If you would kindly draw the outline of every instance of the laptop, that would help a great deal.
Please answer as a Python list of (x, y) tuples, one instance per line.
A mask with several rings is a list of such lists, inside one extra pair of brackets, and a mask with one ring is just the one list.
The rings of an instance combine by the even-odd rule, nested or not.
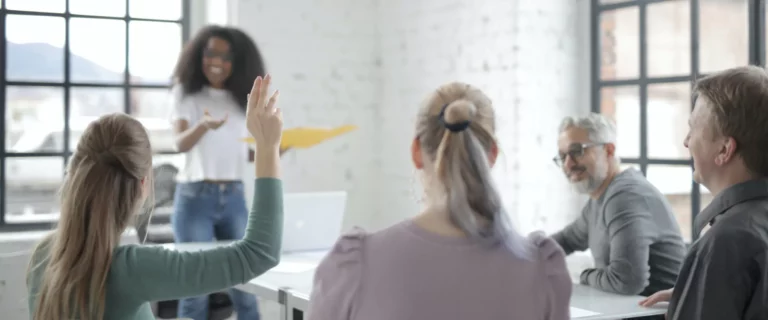
[(345, 191), (336, 191), (332, 192), (290, 193), (284, 195), (284, 228), (282, 242), (282, 253), (288, 253), (328, 250), (335, 244), (341, 233), (347, 195)]

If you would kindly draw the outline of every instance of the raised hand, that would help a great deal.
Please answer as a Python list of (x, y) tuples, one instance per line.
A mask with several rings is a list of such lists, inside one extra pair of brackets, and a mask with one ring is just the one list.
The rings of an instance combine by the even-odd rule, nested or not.
[(257, 77), (253, 85), (251, 92), (248, 97), (248, 102), (246, 114), (246, 125), (249, 132), (255, 140), (257, 152), (266, 148), (274, 148), (274, 150), (279, 152), (279, 147), (281, 139), (283, 124), (281, 109), (275, 107), (279, 92), (277, 91), (268, 96), (268, 93), (271, 80), (271, 76), (267, 75), (265, 78)]
[(226, 122), (228, 118), (228, 114), (226, 114), (224, 118), (220, 119), (216, 119), (212, 117), (207, 109), (205, 109), (204, 112), (203, 119), (202, 117), (201, 122), (206, 128), (215, 130), (222, 126)]

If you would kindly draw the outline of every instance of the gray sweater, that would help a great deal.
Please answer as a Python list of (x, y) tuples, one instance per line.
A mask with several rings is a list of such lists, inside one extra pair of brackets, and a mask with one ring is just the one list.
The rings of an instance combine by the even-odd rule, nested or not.
[(583, 209), (580, 217), (564, 229), (552, 236), (557, 241), (567, 254), (590, 249), (595, 261), (595, 268), (586, 270), (581, 274), (580, 282), (605, 291), (628, 295), (649, 295), (661, 290), (673, 287), (682, 264), (686, 251), (679, 227), (673, 215), (672, 209), (663, 194), (645, 179), (642, 173), (634, 169), (628, 169), (616, 175), (599, 199), (590, 199)]

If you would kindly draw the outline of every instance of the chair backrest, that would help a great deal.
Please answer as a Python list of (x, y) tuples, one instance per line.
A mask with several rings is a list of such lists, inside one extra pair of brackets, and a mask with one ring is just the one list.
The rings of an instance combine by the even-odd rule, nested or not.
[(157, 208), (172, 205), (174, 200), (176, 184), (176, 177), (179, 171), (176, 167), (170, 164), (163, 164), (153, 168), (154, 201), (151, 203), (147, 202), (136, 220), (135, 227), (140, 241), (145, 240), (150, 220), (150, 215), (153, 210)]
[(3, 313), (2, 319), (22, 319), (29, 316), (27, 300), (28, 300), (26, 279), (27, 270), (32, 253), (33, 247), (25, 242), (12, 242), (3, 244), (5, 248), (13, 248), (18, 252), (0, 252), (0, 286), (0, 309)]

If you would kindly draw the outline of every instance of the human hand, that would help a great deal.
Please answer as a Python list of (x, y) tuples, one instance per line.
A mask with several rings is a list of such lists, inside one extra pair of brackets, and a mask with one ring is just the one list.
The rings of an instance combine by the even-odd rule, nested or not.
[(200, 122), (202, 125), (209, 129), (211, 129), (215, 130), (222, 126), (226, 122), (228, 118), (228, 114), (225, 115), (224, 118), (220, 119), (216, 119), (210, 115), (209, 111), (205, 108), (203, 117)]
[(668, 289), (657, 292), (643, 300), (639, 304), (644, 307), (650, 307), (660, 302), (668, 302), (671, 298), (673, 289)]
[(279, 151), (283, 125), (282, 114), (280, 109), (275, 107), (279, 92), (275, 91), (269, 98), (267, 96), (271, 80), (271, 76), (267, 75), (264, 79), (257, 77), (253, 85), (251, 92), (248, 97), (248, 102), (246, 114), (246, 125), (249, 132), (255, 140), (257, 152), (266, 148), (272, 148), (277, 151)]

